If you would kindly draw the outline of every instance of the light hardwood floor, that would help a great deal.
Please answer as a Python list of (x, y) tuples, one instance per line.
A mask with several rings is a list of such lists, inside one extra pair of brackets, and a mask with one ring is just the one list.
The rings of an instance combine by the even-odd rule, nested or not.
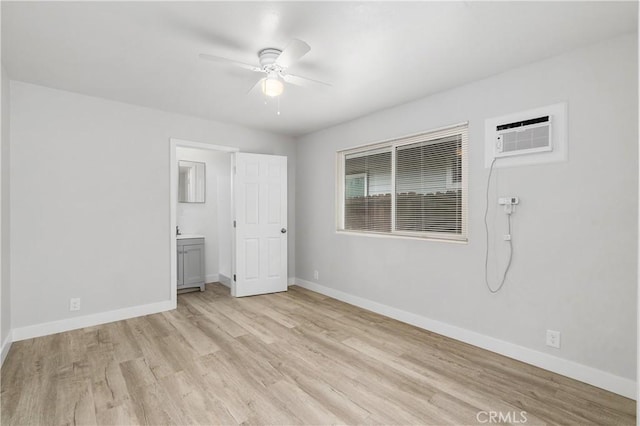
[[(477, 424), (479, 411), (501, 412), (522, 423), (521, 411), (526, 412), (526, 424), (635, 424), (635, 402), (570, 379), (396, 321), (295, 286), (285, 293), (236, 299), (220, 284), (207, 284), (207, 291), (179, 295), (177, 310), (14, 343), (1, 371), (1, 419), (3, 425), (74, 424), (331, 424)], [(489, 414), (481, 414), (479, 420), (486, 421)]]

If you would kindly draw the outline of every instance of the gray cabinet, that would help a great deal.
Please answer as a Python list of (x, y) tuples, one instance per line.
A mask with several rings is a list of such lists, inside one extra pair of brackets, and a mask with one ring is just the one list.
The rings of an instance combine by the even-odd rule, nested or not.
[(199, 287), (202, 292), (205, 288), (204, 249), (204, 238), (189, 238), (187, 239), (181, 239), (177, 240), (177, 261), (178, 265), (177, 269), (178, 273), (177, 282), (177, 286), (178, 290), (188, 288)]

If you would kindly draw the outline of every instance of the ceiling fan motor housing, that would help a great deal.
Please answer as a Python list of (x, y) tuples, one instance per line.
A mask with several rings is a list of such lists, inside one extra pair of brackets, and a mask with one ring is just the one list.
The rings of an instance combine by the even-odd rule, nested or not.
[(270, 48), (265, 48), (258, 53), (260, 64), (263, 69), (268, 70), (277, 66), (275, 62), (282, 52), (280, 49)]

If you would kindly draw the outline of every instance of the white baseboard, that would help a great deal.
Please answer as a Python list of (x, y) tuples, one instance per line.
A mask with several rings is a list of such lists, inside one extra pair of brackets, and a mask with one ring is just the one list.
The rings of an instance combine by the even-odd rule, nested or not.
[(288, 286), (291, 286), (296, 284), (296, 278), (294, 277), (289, 277), (288, 280)]
[(622, 377), (578, 363), (524, 347), (419, 315), (353, 295), (328, 287), (295, 277), (295, 283), (299, 286), (406, 323), (509, 357), (589, 384), (635, 400), (636, 396), (636, 381)]
[(94, 314), (55, 321), (16, 328), (12, 329), (12, 335), (13, 341), (18, 341), (36, 337), (45, 336), (71, 330), (83, 328), (150, 314), (171, 310), (176, 308), (175, 304), (171, 300), (149, 304), (136, 306)]
[(219, 277), (218, 282), (219, 282), (229, 288), (231, 288), (231, 281), (230, 277), (228, 277), (222, 274), (219, 274)]
[(13, 339), (12, 336), (12, 330), (9, 330), (9, 332), (2, 344), (0, 352), (0, 366), (3, 364), (9, 351), (12, 344)]
[(205, 281), (206, 283), (210, 283), (219, 282), (220, 278), (219, 279), (219, 274), (215, 273), (217, 274), (210, 274), (205, 276)]

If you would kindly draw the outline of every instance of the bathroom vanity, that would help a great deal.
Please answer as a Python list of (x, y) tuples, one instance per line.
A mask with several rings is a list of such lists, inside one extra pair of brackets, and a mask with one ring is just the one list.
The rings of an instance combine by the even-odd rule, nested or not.
[(177, 290), (200, 287), (200, 291), (204, 291), (205, 287), (204, 250), (204, 237), (197, 235), (178, 235), (177, 240)]

